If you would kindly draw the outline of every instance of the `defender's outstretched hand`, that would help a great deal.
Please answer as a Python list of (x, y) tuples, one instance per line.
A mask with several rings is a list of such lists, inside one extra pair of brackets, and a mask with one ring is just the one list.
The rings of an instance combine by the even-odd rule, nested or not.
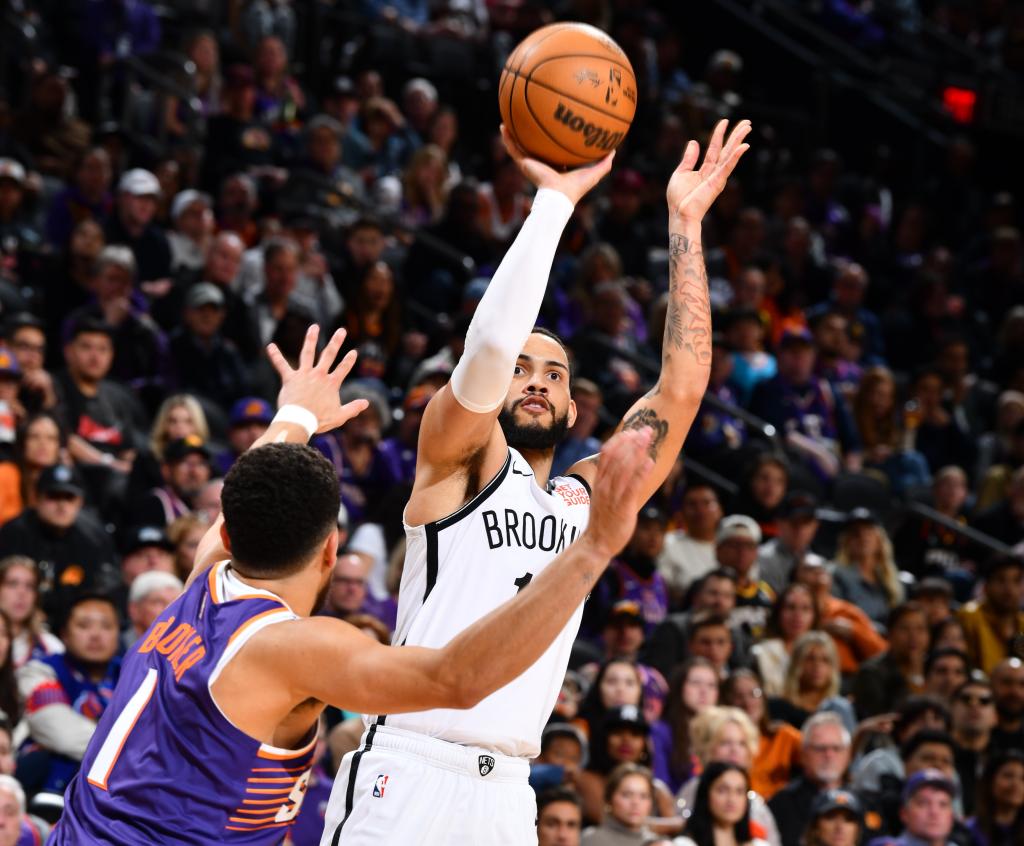
[(739, 160), (750, 146), (742, 142), (751, 130), (751, 123), (747, 120), (740, 121), (733, 129), (727, 141), (724, 140), (728, 121), (724, 119), (718, 123), (713, 132), (700, 169), (695, 170), (700, 154), (700, 145), (693, 139), (687, 144), (681, 162), (673, 174), (667, 188), (667, 199), (670, 215), (684, 222), (700, 222), (714, 201), (721, 192)]
[(345, 329), (337, 330), (316, 361), (316, 346), (320, 328), (314, 323), (307, 330), (297, 367), (293, 369), (275, 344), (268, 345), (267, 354), (281, 378), (282, 384), (278, 397), (278, 408), (291, 404), (300, 406), (312, 412), (317, 417), (319, 433), (327, 432), (342, 425), (368, 407), (368, 400), (358, 399), (341, 405), (339, 392), (342, 384), (354, 365), (357, 355), (355, 350), (348, 352), (337, 366), (331, 369), (346, 337)]
[(570, 199), (574, 205), (604, 178), (610, 170), (615, 154), (614, 150), (595, 164), (580, 167), (562, 173), (541, 161), (532, 157), (515, 142), (506, 127), (502, 124), (501, 131), (502, 139), (508, 153), (518, 166), (525, 177), (538, 188), (548, 188), (559, 191)]
[(602, 447), (592, 490), (589, 522), (585, 534), (607, 559), (613, 558), (625, 547), (634, 532), (638, 512), (643, 503), (645, 484), (654, 464), (648, 453), (653, 434), (649, 426), (638, 429), (623, 430), (617, 433)]

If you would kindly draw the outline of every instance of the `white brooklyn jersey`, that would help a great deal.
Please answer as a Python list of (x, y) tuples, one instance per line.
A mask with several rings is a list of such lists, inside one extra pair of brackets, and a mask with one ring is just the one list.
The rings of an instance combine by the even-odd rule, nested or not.
[[(440, 521), (416, 527), (406, 525), (407, 549), (399, 597), (398, 620), (393, 643), (440, 648), (456, 635), (512, 597), (586, 529), (590, 507), (589, 488), (577, 477), (553, 477), (546, 489), (539, 486), (527, 461), (512, 448), (500, 472), (464, 507)], [(561, 688), (582, 613), (582, 604), (543, 656), (521, 676), (468, 710), (440, 709), (385, 717), (387, 725), (456, 743), (480, 746), (511, 756), (534, 757), (539, 753), (541, 732), (553, 708)]]

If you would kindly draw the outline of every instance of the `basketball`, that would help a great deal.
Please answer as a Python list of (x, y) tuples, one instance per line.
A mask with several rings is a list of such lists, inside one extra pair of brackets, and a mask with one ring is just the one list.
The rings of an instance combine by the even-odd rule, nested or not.
[(540, 28), (523, 40), (509, 56), (501, 75), (499, 86), (499, 107), (502, 120), (515, 141), (530, 155), (554, 166), (575, 167), (597, 161), (619, 146), (628, 131), (635, 113), (637, 97), (635, 75), (628, 59), (620, 47), (604, 32), (590, 25), (578, 23), (559, 23)]

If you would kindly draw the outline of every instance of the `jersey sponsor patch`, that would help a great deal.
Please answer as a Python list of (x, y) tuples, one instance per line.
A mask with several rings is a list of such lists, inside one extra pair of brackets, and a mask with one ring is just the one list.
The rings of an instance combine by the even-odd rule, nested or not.
[(568, 506), (583, 505), (590, 505), (590, 496), (585, 486), (581, 483), (575, 480), (570, 479), (557, 485), (554, 490), (554, 494), (560, 497)]
[(389, 776), (380, 773), (376, 778), (372, 792), (373, 798), (382, 798), (384, 795), (387, 782), (388, 782)]
[(486, 755), (480, 755), (478, 758), (478, 768), (481, 776), (486, 776), (494, 769), (495, 763), (494, 757)]

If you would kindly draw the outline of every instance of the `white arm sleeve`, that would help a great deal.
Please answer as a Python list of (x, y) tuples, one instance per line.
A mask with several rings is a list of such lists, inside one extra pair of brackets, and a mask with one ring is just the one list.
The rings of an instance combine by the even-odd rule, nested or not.
[(479, 304), (467, 332), (465, 350), (451, 377), (453, 395), (464, 408), (477, 413), (487, 413), (497, 408), (503, 401), (510, 385), (516, 361), (533, 328), (543, 300), (555, 252), (563, 230), (572, 214), (574, 206), (567, 196), (553, 189), (541, 189), (536, 195), (531, 212), (494, 275)]

